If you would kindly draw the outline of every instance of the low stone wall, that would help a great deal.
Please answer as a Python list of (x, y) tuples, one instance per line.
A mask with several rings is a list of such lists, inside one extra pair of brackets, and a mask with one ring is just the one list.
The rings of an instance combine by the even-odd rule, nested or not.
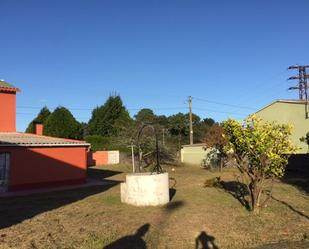
[(87, 165), (90, 166), (106, 165), (113, 164), (118, 164), (119, 162), (119, 151), (99, 151), (93, 152), (89, 151), (87, 155)]
[(170, 199), (169, 194), (169, 180), (168, 173), (156, 174), (157, 173), (150, 174), (152, 173), (134, 173), (126, 175), (126, 182), (121, 184), (120, 189), (121, 187), (121, 201), (125, 203), (137, 206), (152, 206), (163, 205), (169, 202)]

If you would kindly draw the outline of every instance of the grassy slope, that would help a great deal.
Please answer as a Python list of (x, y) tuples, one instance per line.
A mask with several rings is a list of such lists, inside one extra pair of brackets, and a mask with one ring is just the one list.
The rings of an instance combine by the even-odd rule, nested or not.
[[(232, 196), (222, 190), (211, 188), (203, 188), (203, 183), (205, 179), (220, 175), (223, 180), (233, 180), (235, 171), (227, 170), (222, 173), (211, 173), (196, 167), (187, 166), (177, 168), (173, 173), (170, 168), (166, 168), (177, 181), (176, 189), (177, 191), (170, 205), (163, 207), (134, 207), (120, 203), (119, 188), (118, 182), (108, 187), (99, 187), (82, 190), (69, 191), (0, 200), (0, 248), (86, 248), (101, 249), (108, 244), (127, 235), (134, 234), (138, 228), (145, 224), (150, 223), (150, 228), (144, 238), (149, 248), (195, 248), (195, 240), (204, 230), (219, 248), (246, 248), (274, 242), (301, 240), (305, 234), (309, 234), (309, 199), (307, 195), (291, 185), (280, 183), (276, 183), (273, 196), (278, 200), (271, 200), (268, 207), (258, 215), (251, 214)], [(119, 181), (125, 180), (123, 173), (113, 175), (113, 171), (129, 171), (131, 167), (124, 165), (103, 167), (112, 171), (108, 175), (95, 171), (96, 177)]]

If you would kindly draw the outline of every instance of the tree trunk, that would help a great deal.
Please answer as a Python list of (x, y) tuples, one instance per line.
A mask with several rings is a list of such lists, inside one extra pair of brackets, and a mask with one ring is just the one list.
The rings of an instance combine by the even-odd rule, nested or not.
[(260, 208), (260, 204), (261, 190), (258, 186), (258, 183), (256, 182), (252, 182), (249, 184), (251, 207), (251, 211), (255, 212), (253, 213), (258, 213)]

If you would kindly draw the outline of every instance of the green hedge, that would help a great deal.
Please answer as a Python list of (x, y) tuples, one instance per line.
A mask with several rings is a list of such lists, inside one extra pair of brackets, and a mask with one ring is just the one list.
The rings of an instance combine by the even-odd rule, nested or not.
[(121, 145), (116, 142), (114, 138), (97, 135), (90, 135), (85, 137), (85, 141), (91, 144), (91, 150), (93, 151), (112, 150), (118, 150), (121, 152), (130, 152), (130, 148), (124, 145)]

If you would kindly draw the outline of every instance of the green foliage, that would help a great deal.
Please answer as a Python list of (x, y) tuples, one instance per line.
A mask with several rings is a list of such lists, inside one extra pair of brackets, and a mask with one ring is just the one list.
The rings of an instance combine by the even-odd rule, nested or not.
[(36, 118), (31, 121), (26, 129), (25, 133), (34, 133), (34, 124), (36, 123), (40, 123), (45, 124), (46, 120), (47, 120), (51, 113), (47, 107), (46, 106), (41, 109)]
[(254, 210), (260, 206), (260, 197), (264, 189), (265, 180), (283, 176), (286, 164), (288, 163), (289, 156), (296, 151), (296, 147), (292, 143), (290, 137), (292, 129), (289, 125), (283, 124), (278, 124), (274, 122), (265, 122), (261, 119), (254, 116), (250, 116), (242, 124), (234, 120), (230, 119), (223, 123), (224, 133), (228, 142), (226, 147), (226, 151), (233, 155), (237, 163), (237, 166), (250, 193), (251, 200), (250, 201), (252, 210)]
[(124, 152), (126, 153), (130, 152), (130, 148), (128, 146), (121, 143), (120, 143), (118, 139), (113, 137), (106, 137), (98, 135), (89, 135), (85, 137), (84, 136), (84, 140), (89, 143), (91, 144), (91, 149), (92, 151), (119, 150), (120, 152)]
[(205, 159), (202, 160), (201, 167), (205, 169), (212, 170), (216, 168), (219, 168), (221, 160), (220, 153), (216, 148), (208, 148), (207, 150), (207, 154), (205, 158)]
[(120, 134), (132, 121), (126, 108), (124, 107), (120, 96), (110, 96), (103, 106), (101, 106), (94, 109), (92, 113), (92, 116), (88, 124), (88, 135), (98, 135), (110, 137), (111, 136), (116, 136)]
[(82, 127), (80, 124), (74, 117), (69, 110), (63, 107), (59, 107), (54, 110), (54, 111), (48, 118), (45, 123), (44, 134), (51, 136), (64, 138), (77, 139), (81, 139), (82, 137)]
[(204, 118), (202, 122), (209, 127), (213, 126), (215, 123), (215, 121), (211, 118), (205, 118), (205, 120)]
[(104, 137), (99, 135), (89, 135), (84, 138), (86, 142), (90, 143), (91, 145), (91, 150), (94, 151), (107, 150), (110, 145), (111, 141), (112, 140), (108, 137)]
[(178, 113), (174, 115), (173, 115), (168, 118), (168, 122), (169, 130), (172, 135), (179, 136), (188, 136), (189, 134), (189, 120), (187, 115), (182, 113)]
[(141, 109), (135, 116), (134, 115), (136, 122), (141, 123), (152, 123), (156, 122), (156, 118), (157, 118), (153, 111), (151, 109), (143, 108), (145, 109)]
[(301, 138), (300, 137), (300, 141), (306, 143), (308, 146), (309, 144), (309, 132), (305, 134), (307, 135), (306, 136)]
[(208, 168), (207, 167), (211, 169), (211, 166), (214, 165), (215, 167), (220, 166), (220, 170), (222, 170), (223, 165), (226, 163), (227, 159), (227, 155), (224, 149), (227, 143), (226, 139), (224, 136), (224, 131), (222, 126), (218, 124), (213, 124), (212, 126), (208, 128), (205, 138), (205, 141), (206, 145), (204, 149), (206, 150), (210, 150), (210, 151), (203, 162), (206, 168)]
[(205, 180), (204, 185), (205, 189), (207, 187), (222, 188), (222, 182), (220, 177), (215, 177), (213, 178), (212, 178)]
[[(190, 130), (189, 129), (189, 115), (187, 112), (186, 114), (182, 113), (178, 113), (169, 117), (168, 118), (168, 127), (169, 131), (172, 136), (178, 137), (180, 143), (188, 143)], [(201, 119), (198, 115), (194, 114), (192, 114), (192, 121), (194, 133), (194, 141), (195, 143), (204, 142), (205, 137), (206, 133), (210, 126), (209, 125), (210, 123), (215, 122), (211, 119), (205, 119), (201, 121)]]

